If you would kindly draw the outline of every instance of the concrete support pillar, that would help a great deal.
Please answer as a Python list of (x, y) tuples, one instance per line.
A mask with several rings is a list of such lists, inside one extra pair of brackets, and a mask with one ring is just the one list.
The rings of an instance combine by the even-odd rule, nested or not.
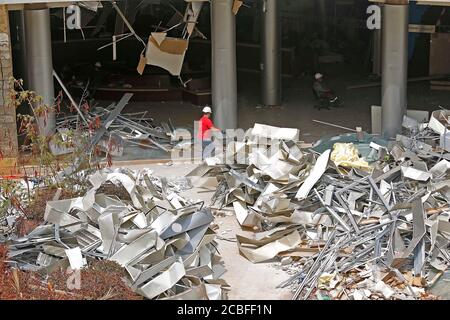
[(407, 108), (407, 80), (408, 58), (408, 29), (409, 13), (407, 0), (387, 0), (384, 6), (382, 20), (382, 127), (383, 135), (387, 138), (395, 137), (395, 135), (401, 131), (402, 120)]
[(16, 122), (16, 107), (10, 103), (9, 96), (9, 91), (12, 85), (9, 80), (13, 75), (11, 46), (8, 10), (6, 5), (0, 5), (0, 175), (11, 175), (15, 174), (18, 168), (17, 166), (18, 146)]
[(236, 54), (236, 37), (235, 16), (232, 11), (234, 0), (211, 0), (211, 7), (212, 62), (212, 89), (213, 115), (216, 126), (223, 130), (237, 128), (237, 87)]
[(263, 0), (262, 13), (262, 42), (261, 51), (262, 83), (262, 99), (263, 105), (270, 106), (274, 106), (281, 105), (281, 37), (279, 0)]
[[(51, 41), (50, 18), (49, 9), (41, 9), (39, 10), (25, 10), (24, 16), (25, 20), (26, 45), (28, 78), (28, 88), (43, 97), (43, 103), (49, 106), (53, 106), (54, 102), (54, 91), (52, 53)], [(46, 115), (46, 117), (38, 119), (39, 128), (41, 135), (49, 136), (53, 134), (55, 130), (55, 115), (53, 112)]]

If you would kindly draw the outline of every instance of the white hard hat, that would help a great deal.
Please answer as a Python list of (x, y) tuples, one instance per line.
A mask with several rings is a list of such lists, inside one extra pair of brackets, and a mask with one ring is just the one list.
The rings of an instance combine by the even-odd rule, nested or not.
[(323, 75), (319, 73), (316, 73), (315, 76), (316, 81), (317, 80), (323, 77)]
[(208, 106), (207, 106), (203, 108), (202, 112), (205, 113), (212, 113), (212, 109)]

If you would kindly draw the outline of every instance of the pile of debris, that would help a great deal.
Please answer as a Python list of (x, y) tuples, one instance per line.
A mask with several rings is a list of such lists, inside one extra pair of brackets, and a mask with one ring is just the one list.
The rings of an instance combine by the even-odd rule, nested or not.
[[(170, 181), (154, 177), (151, 172), (119, 169), (98, 171), (88, 177), (90, 187), (83, 197), (47, 202), (44, 218), (45, 222), (23, 237), (11, 232), (0, 235), (8, 244), (8, 262), (21, 270), (50, 275), (56, 270), (67, 268), (78, 270), (99, 261), (115, 262), (127, 271), (126, 284), (135, 292), (149, 299), (226, 299), (226, 283), (220, 279), (225, 270), (216, 251), (212, 211), (202, 203), (184, 199), (179, 193), (198, 183), (202, 187), (216, 190), (211, 202), (221, 208), (232, 206), (240, 226), (254, 232), (252, 236), (237, 235), (238, 250), (250, 261), (256, 263), (282, 258), (282, 264), (289, 267), (292, 277), (279, 286), (292, 288), (296, 299), (435, 299), (428, 291), (447, 270), (450, 262), (450, 158), (447, 135), (450, 119), (447, 111), (436, 111), (428, 123), (420, 123), (408, 117), (404, 117), (403, 132), (392, 142), (360, 133), (323, 139), (310, 149), (299, 141), (299, 130), (256, 124), (243, 138), (227, 144), (226, 152), (208, 159), (185, 178)], [(9, 225), (14, 224), (14, 211), (7, 211), (5, 218)]]
[[(105, 169), (88, 176), (92, 187), (83, 196), (71, 199), (48, 201), (45, 211), (44, 222), (24, 237), (17, 237), (14, 233), (7, 235), (8, 251), (8, 260), (11, 265), (23, 271), (38, 272), (46, 277), (58, 270), (81, 270), (100, 261), (112, 261), (123, 267), (127, 271), (126, 283), (133, 291), (149, 299), (226, 299), (226, 283), (219, 278), (225, 271), (220, 257), (216, 252), (215, 234), (211, 224), (214, 218), (209, 208), (204, 207), (203, 203), (185, 199), (178, 193), (190, 187), (186, 179), (170, 181), (164, 178), (155, 178), (150, 171), (112, 170)], [(97, 192), (109, 184), (126, 190), (128, 200), (119, 198), (119, 192), (109, 192), (115, 196)], [(90, 286), (81, 279), (81, 286)]]
[[(133, 146), (139, 146), (148, 149), (155, 149), (168, 152), (172, 149), (175, 129), (170, 120), (155, 127), (152, 117), (148, 117), (147, 112), (143, 112), (123, 114), (121, 113), (134, 94), (126, 93), (117, 104), (114, 103), (105, 108), (99, 107), (83, 112), (80, 111), (77, 115), (69, 115), (58, 118), (57, 127), (57, 131), (64, 142), (72, 138), (70, 133), (82, 128), (82, 132), (86, 135), (90, 132), (92, 133), (87, 144), (92, 148), (97, 145), (104, 152), (111, 155), (119, 157), (123, 155), (126, 144)], [(73, 151), (73, 148), (62, 148), (56, 144), (51, 144), (53, 154), (58, 155), (69, 153)], [(79, 140), (74, 144), (80, 144)]]
[[(353, 134), (353, 143), (334, 143), (339, 137), (330, 139), (331, 148), (317, 154), (312, 149), (304, 150), (298, 140), (299, 130), (276, 128), (258, 124), (246, 135), (245, 140), (228, 144), (226, 153), (221, 157), (211, 158), (192, 172), (191, 176), (218, 178), (218, 188), (212, 200), (222, 207), (233, 205), (240, 226), (255, 230), (252, 237), (237, 235), (237, 244), (242, 255), (254, 263), (271, 260), (277, 256), (297, 260), (298, 272), (281, 286), (295, 286), (294, 299), (310, 299), (313, 293), (320, 299), (366, 299), (371, 298), (396, 299), (429, 298), (426, 292), (447, 269), (450, 261), (449, 243), (450, 239), (450, 181), (449, 177), (450, 157), (440, 142), (447, 137), (437, 130), (448, 128), (450, 118), (441, 115), (428, 124), (418, 124), (405, 117), (404, 134), (384, 146), (371, 141), (369, 152), (358, 149), (361, 138)], [(362, 152), (371, 157), (361, 157)]]

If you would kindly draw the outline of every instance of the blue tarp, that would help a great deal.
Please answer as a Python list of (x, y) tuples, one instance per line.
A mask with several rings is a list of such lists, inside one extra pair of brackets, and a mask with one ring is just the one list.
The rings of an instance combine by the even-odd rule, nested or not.
[(333, 149), (334, 143), (353, 143), (357, 148), (361, 157), (366, 159), (366, 161), (371, 162), (377, 159), (370, 159), (370, 155), (372, 150), (369, 143), (373, 142), (384, 147), (388, 147), (388, 141), (378, 136), (373, 135), (364, 133), (364, 137), (360, 142), (358, 139), (356, 133), (350, 133), (334, 136), (325, 136), (315, 143), (312, 149), (315, 152), (321, 154), (325, 151), (329, 149)]

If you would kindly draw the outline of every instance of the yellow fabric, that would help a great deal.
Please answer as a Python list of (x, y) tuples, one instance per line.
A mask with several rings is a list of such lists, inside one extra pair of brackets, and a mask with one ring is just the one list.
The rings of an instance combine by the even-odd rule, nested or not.
[(351, 143), (336, 143), (333, 148), (333, 152), (331, 154), (331, 159), (337, 167), (341, 166), (347, 168), (356, 168), (368, 171), (370, 171), (373, 169), (368, 165), (370, 164), (359, 157), (358, 149)]

